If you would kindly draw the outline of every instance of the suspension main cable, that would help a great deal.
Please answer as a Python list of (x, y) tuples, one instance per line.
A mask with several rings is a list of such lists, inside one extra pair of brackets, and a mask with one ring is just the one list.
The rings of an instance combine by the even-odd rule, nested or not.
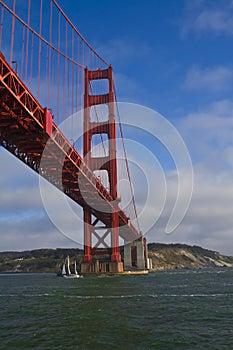
[[(73, 60), (68, 56), (67, 56), (62, 52), (55, 47), (55, 46), (50, 43), (23, 20), (13, 11), (1, 0), (0, 1), (0, 5), (1, 5), (15, 18), (28, 29), (36, 36), (47, 45), (51, 47), (54, 51), (69, 61), (77, 66), (78, 66), (83, 69), (87, 67), (83, 64), (80, 64), (80, 63)], [(13, 44), (12, 45), (13, 47)]]
[(92, 47), (88, 42), (77, 29), (65, 13), (59, 5), (56, 0), (52, 0), (52, 1), (57, 8), (61, 13), (72, 28), (78, 35), (83, 41), (87, 46), (102, 62), (108, 66), (110, 66), (110, 64), (99, 55)]
[(124, 141), (122, 123), (121, 125), (120, 115), (117, 98), (116, 93), (115, 84), (114, 86), (114, 93), (116, 105), (117, 115), (117, 117), (119, 125), (120, 134), (122, 142), (123, 149), (125, 162), (128, 178), (130, 185), (130, 189), (132, 197), (134, 211), (137, 224), (139, 232), (140, 232), (140, 227), (137, 212), (136, 203), (133, 191), (133, 185), (132, 187), (130, 172), (129, 167), (126, 150)]

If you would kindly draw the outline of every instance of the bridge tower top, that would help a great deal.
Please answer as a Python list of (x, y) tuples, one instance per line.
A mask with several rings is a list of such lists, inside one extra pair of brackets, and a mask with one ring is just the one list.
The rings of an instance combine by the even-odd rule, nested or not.
[[(117, 171), (116, 148), (116, 128), (114, 112), (114, 88), (112, 67), (110, 66), (108, 69), (91, 71), (86, 68), (85, 71), (85, 84), (84, 107), (84, 139), (83, 144), (84, 156), (87, 166), (93, 171), (100, 170), (106, 170), (108, 174), (109, 186), (109, 191), (113, 199), (117, 200)], [(97, 134), (104, 134), (108, 136), (109, 145), (108, 149), (108, 153), (101, 157), (92, 157), (92, 137)], [(101, 104), (106, 104), (108, 108), (108, 120), (104, 121), (91, 121), (91, 109), (92, 109)], [(91, 87), (91, 80), (102, 80), (107, 79), (109, 91), (105, 94), (93, 94)]]

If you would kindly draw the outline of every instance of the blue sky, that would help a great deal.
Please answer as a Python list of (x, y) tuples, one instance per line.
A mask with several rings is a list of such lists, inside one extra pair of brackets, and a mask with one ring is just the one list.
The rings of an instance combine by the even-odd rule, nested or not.
[[(157, 111), (173, 124), (183, 138), (191, 156), (194, 172), (194, 187), (192, 200), (188, 211), (180, 226), (170, 236), (163, 233), (175, 198), (175, 175), (169, 159), (160, 146), (149, 137), (139, 136), (140, 142), (153, 151), (165, 173), (168, 191), (166, 205), (159, 219), (147, 236), (150, 241), (168, 242), (179, 242), (199, 245), (233, 255), (233, 218), (232, 214), (233, 204), (233, 87), (233, 50), (232, 46), (233, 34), (233, 1), (229, 0), (214, 1), (208, 0), (159, 0), (109, 1), (59, 0), (58, 2), (78, 29), (95, 49), (113, 66), (118, 100), (139, 104)], [(2, 236), (0, 246), (0, 250), (21, 249), (58, 246), (76, 246), (62, 235), (50, 221), (44, 209), (40, 198), (37, 176), (0, 149), (0, 160), (4, 167), (0, 176), (1, 201), (0, 230)], [(148, 220), (156, 214), (153, 205), (148, 210)], [(145, 168), (150, 164), (146, 157), (138, 162)], [(137, 197), (139, 208), (141, 199), (139, 190)], [(129, 157), (135, 160), (135, 154), (130, 152)], [(155, 193), (157, 193), (155, 172)]]
[[(127, 79), (129, 88), (126, 93), (122, 88), (121, 83), (117, 84), (119, 98), (123, 98), (155, 108), (163, 114), (169, 113), (169, 118), (174, 118), (213, 100), (213, 98), (225, 98), (231, 94), (230, 86), (231, 64), (232, 60), (231, 47), (232, 32), (231, 17), (232, 6), (230, 1), (175, 1), (171, 0), (159, 1), (128, 1), (113, 2), (101, 1), (82, 1), (72, 2), (74, 8), (77, 7), (77, 12), (70, 10), (70, 1), (64, 2), (63, 7), (73, 20), (78, 22), (78, 27), (90, 42), (113, 66), (118, 78)], [(207, 90), (203, 95), (203, 89)]]

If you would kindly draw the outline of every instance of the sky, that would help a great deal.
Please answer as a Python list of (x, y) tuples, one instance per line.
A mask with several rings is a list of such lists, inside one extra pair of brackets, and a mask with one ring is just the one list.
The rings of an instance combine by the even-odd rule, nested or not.
[[(138, 142), (138, 151), (136, 155), (131, 143), (127, 142), (132, 169), (141, 169), (144, 174), (143, 181), (137, 171), (133, 171), (132, 177), (139, 211), (145, 207), (145, 191), (151, 191), (153, 197), (147, 204), (141, 224), (149, 223), (145, 233), (149, 242), (182, 243), (200, 246), (218, 251), (224, 254), (233, 255), (233, 97), (233, 1), (227, 0), (216, 1), (210, 0), (121, 0), (117, 1), (59, 0), (58, 2), (68, 16), (89, 43), (113, 66), (118, 101), (142, 106), (146, 110), (139, 109), (139, 113), (121, 115), (123, 122), (131, 125), (146, 125), (147, 132), (134, 132), (131, 141)], [(82, 225), (68, 219), (68, 214), (60, 209), (59, 216), (73, 240), (68, 239), (57, 227), (46, 211), (42, 202), (38, 176), (0, 147), (0, 162), (1, 166), (0, 181), (0, 250), (18, 250), (48, 247), (77, 247), (75, 235), (82, 235)], [(187, 173), (182, 166), (177, 170), (174, 166), (178, 156), (173, 148), (171, 154), (152, 137), (157, 131), (152, 111), (172, 125), (182, 138), (191, 158), (193, 173), (193, 188), (191, 202), (181, 223), (170, 234), (166, 233), (166, 227), (176, 199), (178, 174), (185, 179), (179, 188), (184, 198), (191, 188), (191, 172)], [(126, 134), (130, 139), (130, 130)], [(149, 135), (148, 128), (153, 135)]]

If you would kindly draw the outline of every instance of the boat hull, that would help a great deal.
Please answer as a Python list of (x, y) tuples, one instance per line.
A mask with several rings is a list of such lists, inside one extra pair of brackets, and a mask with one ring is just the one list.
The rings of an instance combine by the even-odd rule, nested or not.
[(81, 277), (78, 275), (72, 274), (70, 275), (62, 275), (63, 278), (69, 278), (67, 279), (71, 278), (74, 279), (72, 278), (77, 278)]

